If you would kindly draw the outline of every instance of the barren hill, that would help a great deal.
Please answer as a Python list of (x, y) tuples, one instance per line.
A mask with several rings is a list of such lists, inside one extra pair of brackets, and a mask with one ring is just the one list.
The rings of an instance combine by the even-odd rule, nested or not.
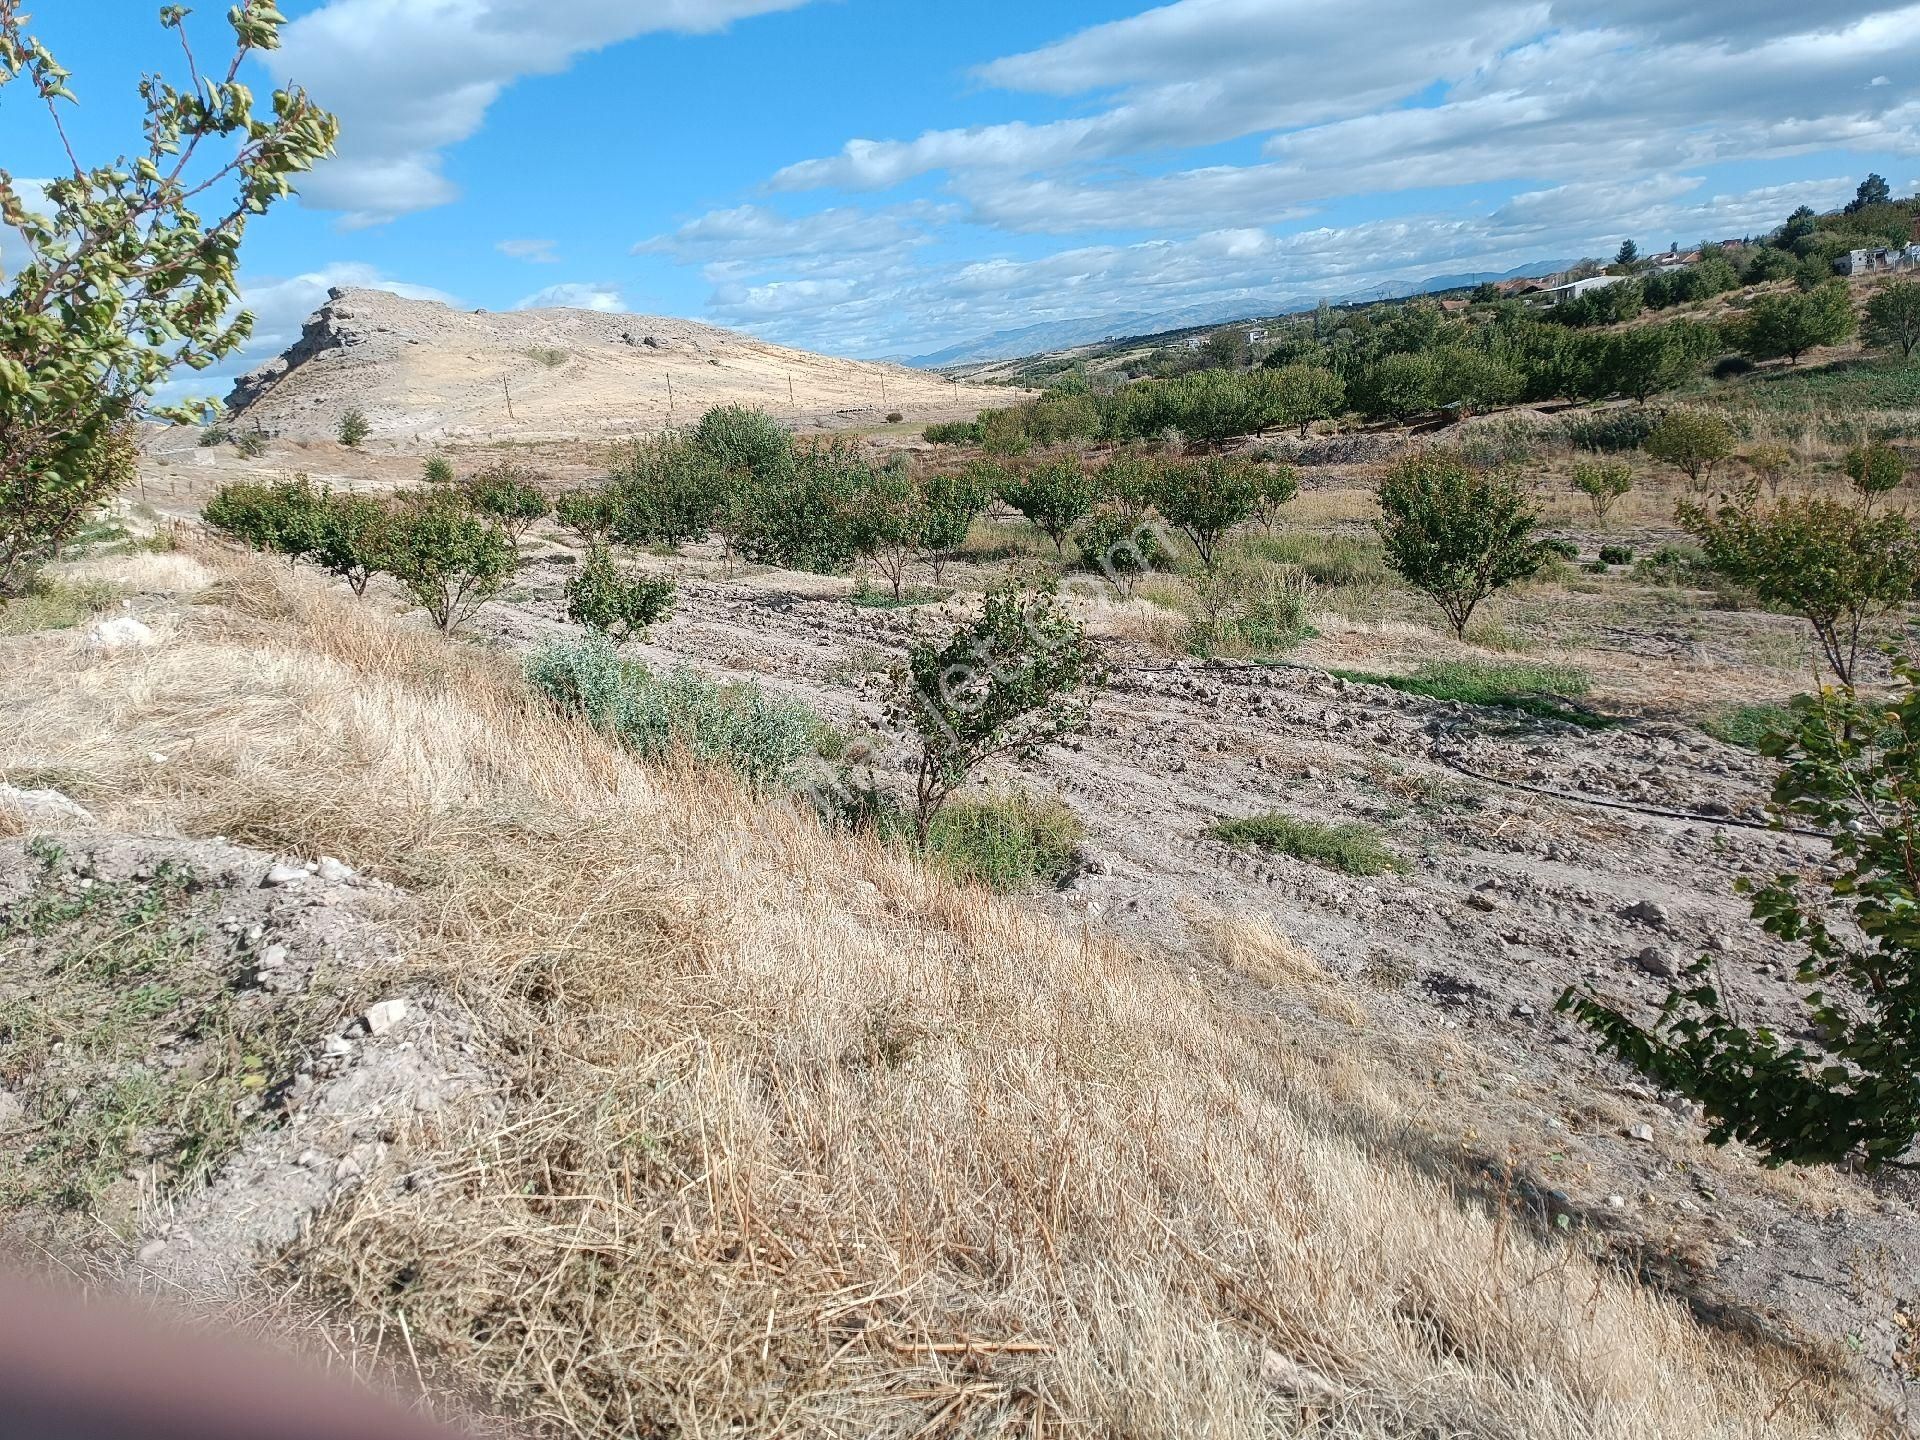
[(715, 404), (746, 403), (802, 426), (874, 424), (896, 410), (913, 422), (970, 415), (986, 402), (977, 389), (891, 364), (846, 360), (773, 345), (745, 335), (678, 319), (567, 309), (473, 313), (368, 289), (335, 289), (288, 352), (242, 378), (228, 401), (236, 422), (297, 439), (330, 438), (350, 407), (363, 410), (376, 437), (427, 440), (584, 438), (649, 430), (688, 421)]

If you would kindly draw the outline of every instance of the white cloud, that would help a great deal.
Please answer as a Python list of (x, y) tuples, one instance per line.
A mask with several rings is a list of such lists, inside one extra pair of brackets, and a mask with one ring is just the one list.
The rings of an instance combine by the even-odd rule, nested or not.
[(751, 16), (798, 7), (808, 0), (333, 0), (287, 26), (281, 49), (265, 57), (278, 81), (298, 81), (343, 121), (339, 155), (316, 170), (301, 187), (306, 205), (342, 212), (345, 227), (369, 225), (450, 202), (459, 191), (442, 171), (442, 152), (479, 131), (489, 107), (505, 88), (524, 76), (562, 73), (577, 56), (652, 32), (709, 33)]
[(556, 252), (557, 242), (550, 239), (510, 239), (498, 242), (495, 247), (497, 251), (512, 258), (535, 264), (560, 264), (560, 258)]
[(620, 289), (614, 285), (572, 282), (549, 286), (518, 301), (512, 308), (518, 310), (561, 308), (592, 310), (609, 313), (625, 313), (628, 308)]

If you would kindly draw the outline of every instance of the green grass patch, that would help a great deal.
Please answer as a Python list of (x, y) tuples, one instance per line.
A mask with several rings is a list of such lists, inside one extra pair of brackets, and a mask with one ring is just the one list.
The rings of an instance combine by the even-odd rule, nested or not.
[(1404, 868), (1404, 863), (1386, 847), (1379, 832), (1370, 826), (1356, 823), (1327, 825), (1276, 812), (1218, 822), (1208, 833), (1227, 843), (1281, 853), (1357, 876), (1377, 875)]
[(1570, 703), (1571, 698), (1586, 694), (1591, 685), (1587, 673), (1575, 667), (1513, 662), (1450, 661), (1425, 663), (1408, 676), (1338, 669), (1328, 672), (1350, 681), (1382, 685), (1407, 693), (1477, 706), (1496, 706), (1596, 729), (1616, 725), (1618, 721)]
[(1382, 548), (1377, 541), (1347, 536), (1300, 531), (1289, 531), (1274, 535), (1249, 535), (1240, 542), (1243, 552), (1272, 564), (1298, 567), (1317, 585), (1336, 587), (1387, 584), (1395, 579), (1385, 564)]
[(856, 582), (855, 590), (846, 598), (849, 604), (862, 608), (886, 610), (908, 608), (944, 599), (947, 592), (927, 587), (904, 587), (901, 596), (896, 598), (889, 589), (873, 586), (864, 581)]
[(95, 582), (80, 584), (47, 581), (26, 595), (0, 602), (0, 636), (15, 636), (40, 631), (72, 628), (85, 623), (112, 606), (118, 597), (111, 586)]
[(1878, 358), (1840, 361), (1829, 365), (1793, 367), (1758, 372), (1716, 389), (1712, 397), (1729, 407), (1776, 413), (1821, 411), (1906, 410), (1920, 408), (1920, 362)]
[[(27, 848), (38, 869), (27, 895), (0, 910), (0, 956), (6, 957), (0, 1003), (0, 1083), (22, 1103), (21, 1130), (9, 1138), (9, 1162), (0, 1168), (0, 1210), (29, 1206), (53, 1212), (82, 1212), (113, 1227), (130, 1224), (140, 1211), (139, 1187), (125, 1178), (129, 1171), (151, 1170), (164, 1196), (206, 1176), (236, 1148), (269, 1085), (289, 1073), (304, 1009), (333, 1013), (341, 998), (318, 987), (298, 1005), (275, 1009), (246, 1004), (208, 948), (209, 933), (194, 903), (196, 877), (177, 865), (162, 863), (143, 881), (106, 882), (80, 874), (59, 846), (37, 839)], [(159, 1058), (170, 1049), (179, 1063), (163, 1066)]]
[(1758, 751), (1769, 735), (1788, 728), (1795, 724), (1798, 717), (1793, 706), (1760, 702), (1725, 706), (1701, 721), (1701, 729), (1714, 738), (1740, 748)]
[(946, 804), (935, 818), (928, 837), (928, 854), (930, 861), (956, 875), (1006, 893), (1056, 883), (1072, 871), (1086, 829), (1073, 811), (1057, 799), (1012, 792), (983, 798), (958, 798)]

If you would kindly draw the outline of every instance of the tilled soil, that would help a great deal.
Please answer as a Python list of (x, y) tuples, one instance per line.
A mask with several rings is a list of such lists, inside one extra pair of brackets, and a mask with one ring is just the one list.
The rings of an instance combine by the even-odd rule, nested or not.
[[(1818, 866), (1824, 842), (1765, 828), (1770, 763), (1678, 723), (1645, 719), (1602, 729), (1418, 697), (1297, 666), (1170, 660), (1126, 644), (1106, 647), (1112, 677), (1090, 733), (988, 778), (1060, 795), (1088, 828), (1080, 870), (1041, 902), (1074, 922), (1110, 925), (1233, 1004), (1273, 1018), (1277, 1057), (1332, 1056), (1365, 1066), (1405, 1090), (1423, 1130), (1381, 1142), (1428, 1152), (1445, 1173), (1512, 1205), (1530, 1223), (1578, 1232), (1718, 1315), (1866, 1358), (1901, 1406), (1920, 1398), (1911, 1315), (1920, 1316), (1920, 1220), (1911, 1186), (1857, 1176), (1763, 1170), (1745, 1151), (1710, 1148), (1693, 1107), (1637, 1081), (1552, 1008), (1566, 988), (1586, 984), (1650, 1017), (1675, 971), (1706, 955), (1748, 1016), (1797, 1030), (1791, 954), (1765, 937), (1732, 887), (1737, 877)], [(905, 748), (882, 733), (886, 667), (913, 631), (952, 623), (946, 605), (882, 611), (847, 604), (845, 582), (765, 573), (720, 580), (683, 573), (677, 613), (633, 651), (652, 664), (688, 663), (719, 678), (755, 680), (843, 725), (873, 729), (877, 779), (901, 773)], [(1208, 836), (1217, 820), (1275, 810), (1326, 823), (1369, 822), (1405, 862), (1404, 872), (1357, 878), (1284, 855), (1241, 850)], [(1231, 970), (1205, 938), (1221, 916), (1272, 927), (1305, 947), (1334, 978), (1339, 1004), (1319, 1004)], [(512, 601), (487, 606), (480, 625), (520, 649), (563, 633), (564, 556), (531, 562)]]

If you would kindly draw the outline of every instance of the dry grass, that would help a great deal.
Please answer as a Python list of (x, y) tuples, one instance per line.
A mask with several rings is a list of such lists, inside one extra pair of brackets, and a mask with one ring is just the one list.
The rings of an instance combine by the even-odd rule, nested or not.
[[(1264, 1033), (1164, 967), (1003, 904), (697, 774), (653, 772), (528, 704), (510, 668), (267, 568), (221, 557), (223, 608), (199, 613), (164, 650), (91, 656), (51, 634), (0, 647), (0, 770), (62, 768), (109, 824), (225, 835), (299, 853), (333, 852), (417, 891), (415, 958), (469, 1004), (509, 1089), (498, 1112), (420, 1123), (381, 1174), (321, 1224), (294, 1263), (305, 1287), (359, 1333), (401, 1332), (430, 1380), (479, 1392), (564, 1434), (625, 1435), (1567, 1436), (1825, 1436), (1873, 1432), (1807, 1363), (1720, 1338), (1562, 1240), (1538, 1239), (1407, 1162), (1421, 1122), (1359, 1075), (1336, 1097)], [(1276, 948), (1254, 944), (1272, 976), (1300, 973)]]

